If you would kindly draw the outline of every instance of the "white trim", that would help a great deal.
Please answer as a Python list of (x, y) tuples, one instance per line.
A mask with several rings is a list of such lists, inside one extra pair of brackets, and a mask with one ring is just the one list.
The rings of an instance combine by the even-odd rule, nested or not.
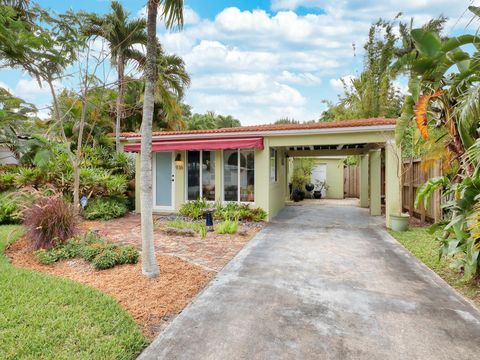
[(173, 177), (173, 181), (171, 181), (172, 186), (171, 193), (171, 206), (156, 206), (156, 190), (157, 186), (156, 181), (156, 157), (157, 152), (154, 153), (154, 156), (152, 156), (152, 160), (153, 164), (152, 165), (153, 187), (152, 191), (153, 195), (153, 211), (173, 211), (175, 208), (175, 180), (176, 182), (175, 175), (175, 152), (171, 151), (171, 157), (172, 161), (171, 178)]
[[(291, 136), (306, 135), (325, 134), (346, 133), (344, 134), (353, 133), (387, 131), (391, 131), (395, 130), (395, 125), (377, 125), (375, 126), (368, 126), (327, 128), (311, 129), (274, 130), (272, 131), (252, 131), (230, 132), (204, 133), (196, 133), (169, 135), (153, 136), (152, 140), (159, 140), (164, 139), (166, 140), (202, 138), (202, 139), (228, 137), (234, 138), (239, 137), (247, 137), (262, 136), (266, 137), (271, 136)], [(139, 135), (134, 137), (122, 137), (124, 140), (137, 142), (141, 139)]]

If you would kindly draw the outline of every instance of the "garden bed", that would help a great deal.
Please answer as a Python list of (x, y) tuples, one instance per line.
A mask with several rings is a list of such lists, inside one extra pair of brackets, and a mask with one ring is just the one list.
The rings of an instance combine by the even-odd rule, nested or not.
[[(259, 230), (264, 224), (243, 225), (237, 234), (220, 234), (209, 232), (203, 238), (199, 235), (191, 237), (165, 235), (162, 230), (172, 218), (159, 216), (156, 220), (155, 243), (157, 258), (162, 273), (159, 277), (151, 279), (142, 275), (140, 262), (133, 265), (122, 265), (106, 270), (96, 270), (91, 263), (79, 258), (60, 261), (51, 265), (42, 265), (35, 256), (26, 238), (20, 239), (7, 249), (6, 255), (11, 258), (13, 265), (38, 271), (65, 278), (94, 287), (115, 298), (128, 313), (142, 326), (143, 332), (148, 338), (152, 339), (161, 332), (168, 322), (176, 316), (193, 298)], [(94, 230), (113, 243), (122, 245), (131, 244), (140, 250), (141, 236), (139, 215), (130, 214), (122, 218), (109, 221), (86, 221), (81, 224), (82, 231)]]

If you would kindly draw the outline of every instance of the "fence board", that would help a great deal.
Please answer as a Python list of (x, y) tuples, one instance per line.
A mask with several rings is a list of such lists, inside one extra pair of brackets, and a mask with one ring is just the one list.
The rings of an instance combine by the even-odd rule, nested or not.
[(402, 204), (403, 211), (407, 211), (410, 215), (418, 218), (422, 221), (438, 221), (442, 218), (441, 203), (441, 191), (437, 190), (429, 201), (428, 207), (426, 209), (422, 204), (417, 208), (414, 207), (414, 202), (418, 188), (426, 181), (437, 176), (441, 176), (441, 160), (437, 160), (432, 164), (427, 164), (418, 159), (411, 159), (403, 161), (403, 174), (402, 183), (403, 187)]

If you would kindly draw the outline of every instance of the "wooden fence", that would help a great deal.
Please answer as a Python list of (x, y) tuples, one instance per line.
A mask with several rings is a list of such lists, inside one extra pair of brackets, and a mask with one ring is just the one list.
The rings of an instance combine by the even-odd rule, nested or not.
[(348, 165), (344, 167), (344, 196), (347, 198), (359, 198), (360, 195), (359, 190), (359, 175), (360, 173), (358, 165)]
[(419, 159), (411, 159), (403, 162), (403, 181), (403, 196), (402, 203), (403, 211), (408, 211), (410, 215), (418, 218), (422, 221), (438, 221), (442, 218), (441, 201), (441, 194), (440, 190), (436, 191), (430, 199), (428, 208), (426, 210), (421, 203), (417, 209), (414, 206), (417, 189), (430, 178), (441, 176), (442, 172), (441, 160), (436, 161), (432, 164), (428, 164), (428, 166)]

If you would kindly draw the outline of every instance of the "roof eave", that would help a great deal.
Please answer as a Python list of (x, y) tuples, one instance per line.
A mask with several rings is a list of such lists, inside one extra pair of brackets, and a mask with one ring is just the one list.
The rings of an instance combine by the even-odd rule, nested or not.
[[(322, 134), (343, 133), (345, 134), (350, 133), (387, 131), (395, 131), (395, 124), (388, 124), (386, 125), (373, 125), (369, 126), (347, 127), (318, 128), (314, 129), (291, 129), (281, 130), (259, 131), (226, 132), (209, 133), (187, 134), (165, 135), (155, 136), (151, 137), (153, 141), (158, 140), (176, 140), (202, 138), (232, 138), (249, 136), (247, 137), (261, 136), (265, 137), (272, 136), (290, 136), (313, 135)], [(140, 136), (127, 137), (121, 137), (122, 140), (130, 141), (139, 141)]]

